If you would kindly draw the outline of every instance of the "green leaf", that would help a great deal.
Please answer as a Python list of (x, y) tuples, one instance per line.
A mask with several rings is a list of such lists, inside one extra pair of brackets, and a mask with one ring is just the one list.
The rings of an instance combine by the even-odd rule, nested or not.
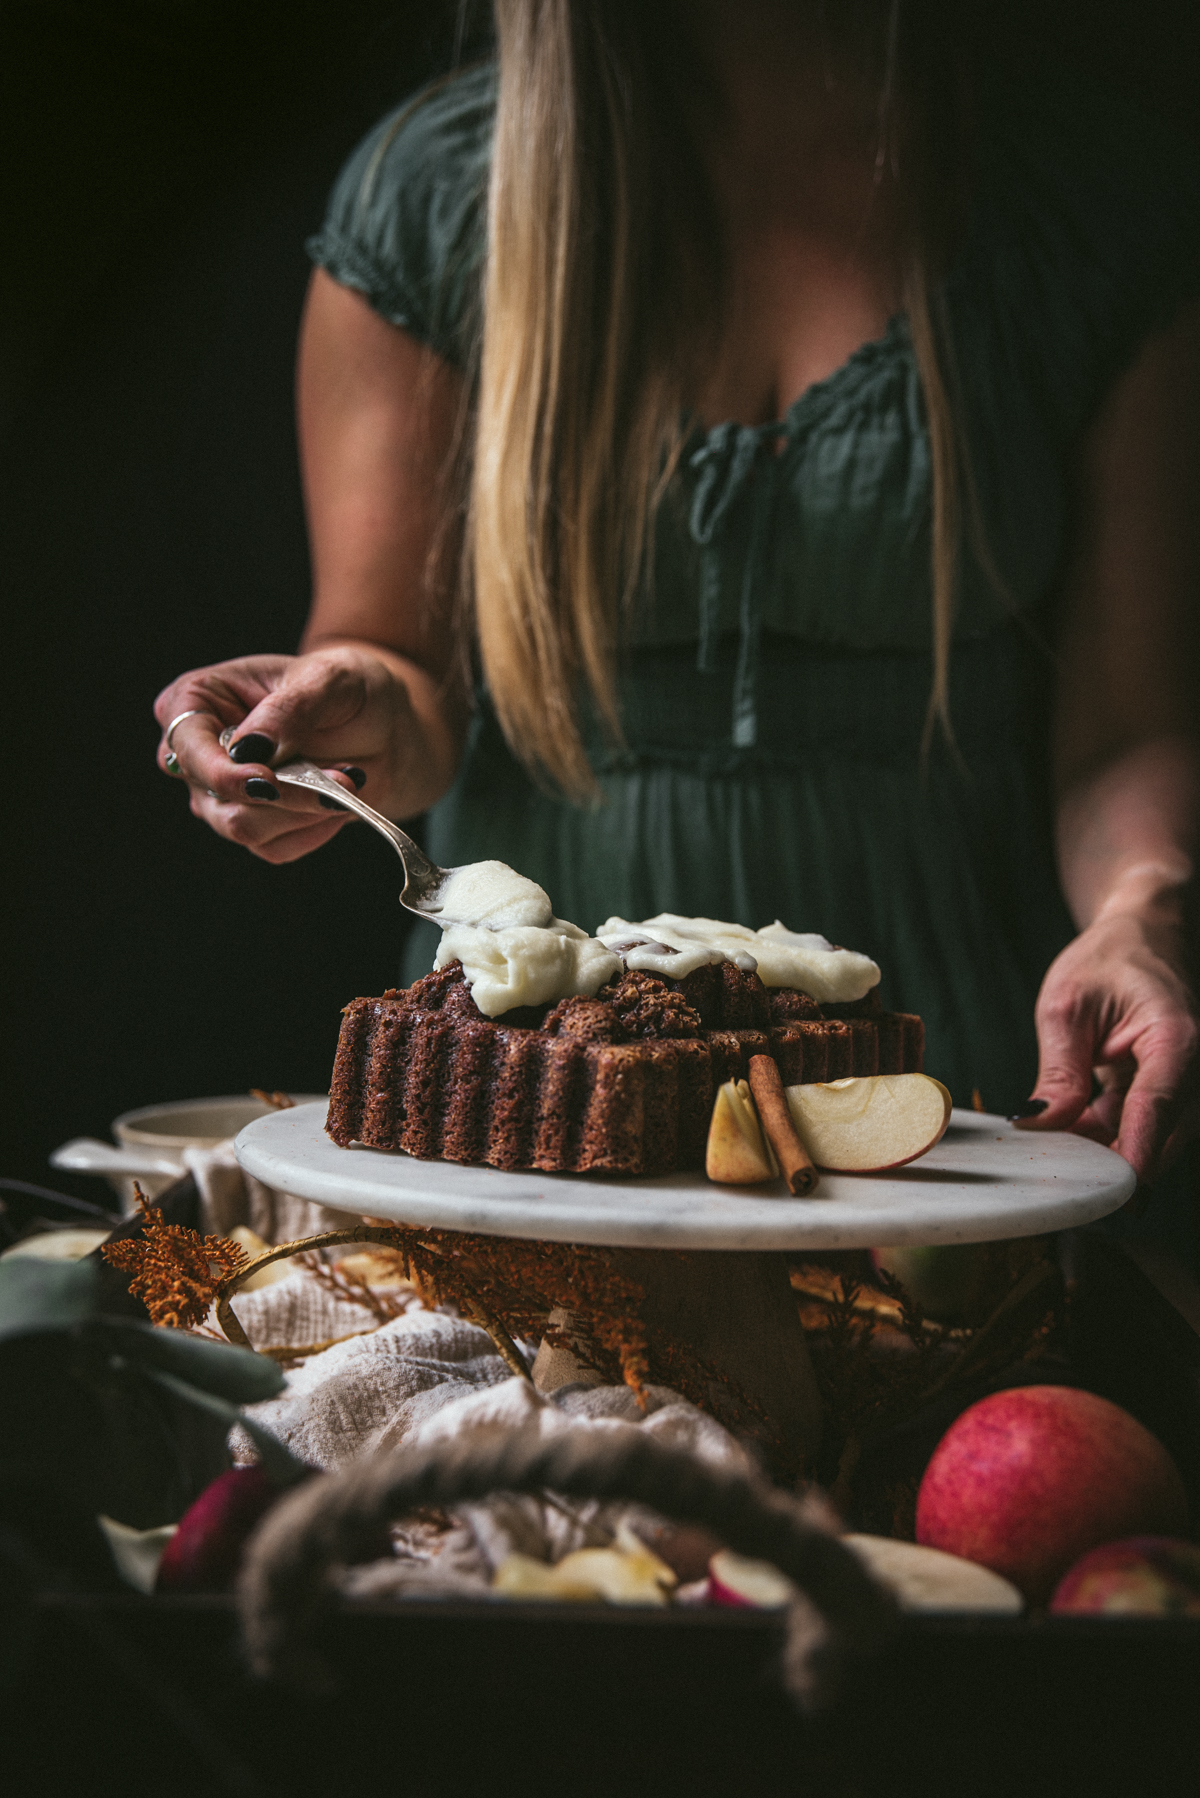
[(284, 1375), (276, 1362), (251, 1350), (129, 1320), (102, 1319), (108, 1329), (119, 1338), (122, 1352), (141, 1365), (151, 1364), (201, 1390), (238, 1403), (251, 1403), (276, 1396), (286, 1386)]
[(236, 1424), (244, 1429), (254, 1443), (265, 1471), (273, 1485), (287, 1487), (298, 1483), (309, 1476), (314, 1470), (295, 1456), (277, 1437), (224, 1398), (210, 1392), (202, 1391), (169, 1373), (155, 1368), (145, 1368), (149, 1377), (181, 1399), (222, 1419), (231, 1428)]
[(74, 1262), (51, 1262), (23, 1256), (0, 1262), (0, 1340), (42, 1332), (69, 1330), (93, 1317), (98, 1294), (95, 1264), (87, 1259)]

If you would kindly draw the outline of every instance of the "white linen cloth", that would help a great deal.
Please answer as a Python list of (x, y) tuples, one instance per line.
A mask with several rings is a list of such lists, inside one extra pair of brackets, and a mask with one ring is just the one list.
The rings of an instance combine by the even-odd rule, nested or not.
[(227, 1235), (238, 1225), (246, 1225), (271, 1246), (326, 1231), (362, 1224), (362, 1215), (333, 1209), (273, 1189), (243, 1171), (236, 1159), (231, 1139), (207, 1148), (186, 1147), (180, 1158), (195, 1180), (200, 1196), (200, 1228), (203, 1233)]
[[(535, 1429), (540, 1435), (567, 1430), (606, 1432), (635, 1423), (668, 1446), (685, 1450), (722, 1467), (745, 1471), (752, 1465), (746, 1452), (721, 1425), (668, 1388), (650, 1386), (644, 1415), (628, 1387), (572, 1385), (547, 1395), (510, 1373), (485, 1331), (444, 1309), (427, 1311), (416, 1300), (409, 1312), (377, 1328), (369, 1311), (337, 1301), (308, 1273), (303, 1272), (234, 1301), (239, 1318), (256, 1347), (325, 1339), (352, 1329), (367, 1330), (306, 1359), (286, 1372), (286, 1391), (249, 1409), (250, 1414), (314, 1467), (335, 1472), (364, 1454), (471, 1433)], [(611, 1538), (622, 1521), (652, 1534), (658, 1520), (636, 1506), (574, 1501), (564, 1506), (535, 1498), (503, 1494), (455, 1509), (448, 1518), (399, 1520), (393, 1533), (394, 1557), (345, 1572), (342, 1589), (355, 1596), (376, 1596), (407, 1591), (479, 1593), (488, 1589), (495, 1569), (513, 1550), (554, 1563), (572, 1550)], [(235, 1455), (247, 1459), (252, 1451), (247, 1437), (234, 1431)]]

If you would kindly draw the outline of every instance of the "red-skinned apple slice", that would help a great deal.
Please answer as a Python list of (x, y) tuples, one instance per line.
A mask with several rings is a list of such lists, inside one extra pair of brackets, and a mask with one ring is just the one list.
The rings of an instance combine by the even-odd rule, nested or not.
[(1200, 1617), (1200, 1548), (1193, 1542), (1165, 1537), (1133, 1537), (1099, 1546), (1079, 1560), (1058, 1583), (1049, 1607), (1052, 1613), (1065, 1614), (1179, 1616)]
[(945, 1133), (951, 1115), (952, 1097), (942, 1083), (921, 1073), (851, 1077), (832, 1082), (789, 1086), (785, 1090), (794, 1123), (815, 1165), (825, 1170), (862, 1173), (881, 1172), (907, 1164), (932, 1149)]
[(787, 1605), (795, 1590), (790, 1580), (772, 1564), (738, 1555), (728, 1550), (723, 1549), (714, 1554), (709, 1564), (708, 1601), (715, 1606), (725, 1608), (780, 1608)]

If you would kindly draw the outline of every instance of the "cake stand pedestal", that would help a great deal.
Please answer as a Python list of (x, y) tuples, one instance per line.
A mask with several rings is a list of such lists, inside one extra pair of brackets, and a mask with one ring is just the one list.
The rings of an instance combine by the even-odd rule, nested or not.
[[(325, 1105), (319, 1102), (271, 1114), (248, 1125), (234, 1141), (238, 1160), (248, 1172), (274, 1188), (345, 1211), (404, 1224), (627, 1251), (621, 1265), (645, 1290), (644, 1320), (649, 1333), (680, 1341), (715, 1375), (713, 1410), (742, 1434), (760, 1435), (764, 1418), (774, 1440), (812, 1445), (819, 1430), (820, 1401), (781, 1251), (995, 1241), (1076, 1227), (1109, 1214), (1132, 1196), (1135, 1172), (1116, 1154), (1082, 1137), (1018, 1131), (999, 1117), (956, 1110), (942, 1142), (919, 1162), (885, 1175), (822, 1174), (817, 1195), (795, 1200), (779, 1185), (739, 1189), (714, 1185), (697, 1173), (637, 1181), (471, 1167), (364, 1148), (341, 1149), (324, 1134)], [(537, 1384), (548, 1390), (582, 1375), (573, 1355), (543, 1346), (536, 1365)]]

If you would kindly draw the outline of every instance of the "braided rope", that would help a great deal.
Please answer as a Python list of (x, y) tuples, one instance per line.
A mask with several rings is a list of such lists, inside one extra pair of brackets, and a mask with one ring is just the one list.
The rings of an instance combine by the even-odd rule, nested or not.
[(336, 1604), (335, 1570), (385, 1553), (386, 1525), (415, 1508), (478, 1501), (495, 1492), (558, 1494), (644, 1504), (670, 1520), (704, 1526), (738, 1554), (771, 1562), (799, 1588), (788, 1609), (780, 1676), (800, 1708), (813, 1711), (829, 1701), (846, 1657), (869, 1653), (880, 1642), (895, 1611), (891, 1600), (828, 1529), (814, 1520), (817, 1507), (753, 1477), (714, 1468), (691, 1455), (664, 1447), (632, 1425), (612, 1427), (602, 1434), (569, 1430), (548, 1439), (530, 1424), (499, 1438), (451, 1440), (375, 1456), (340, 1473), (317, 1476), (275, 1504), (251, 1540), (244, 1557), (238, 1591), (246, 1649), (255, 1672), (328, 1691), (335, 1682), (317, 1644), (323, 1619)]

